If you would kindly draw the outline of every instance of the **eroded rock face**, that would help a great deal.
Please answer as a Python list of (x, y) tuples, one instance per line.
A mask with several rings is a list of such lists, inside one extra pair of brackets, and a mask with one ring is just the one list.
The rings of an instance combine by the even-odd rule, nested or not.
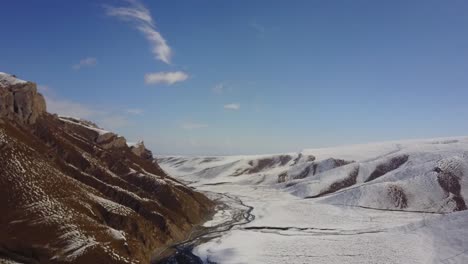
[(213, 203), (205, 196), (182, 184), (165, 173), (154, 160), (143, 158), (145, 151), (138, 155), (127, 144), (125, 138), (104, 130), (90, 122), (74, 118), (60, 117), (46, 113), (46, 107), (42, 96), (38, 94), (34, 83), (22, 81), (10, 75), (0, 74), (0, 202), (0, 212), (0, 264), (3, 258), (20, 263), (149, 263), (151, 258), (158, 259), (157, 249), (165, 248), (170, 244), (187, 238), (193, 228), (201, 223), (212, 213)]
[(13, 76), (0, 72), (0, 118), (5, 118), (11, 120), (15, 120), (22, 124), (32, 124), (36, 123), (37, 119), (46, 112), (46, 105), (44, 97), (39, 93), (37, 91), (37, 87), (35, 83), (20, 80)]
[(125, 138), (114, 133), (102, 129), (92, 122), (86, 120), (69, 117), (60, 116), (59, 119), (64, 122), (65, 126), (73, 130), (78, 131), (83, 134), (86, 139), (93, 141), (101, 147), (105, 149), (118, 149), (127, 147), (127, 142)]
[(116, 135), (116, 134), (110, 132), (98, 136), (96, 142), (106, 149), (115, 148), (122, 148), (127, 146), (126, 140), (124, 137)]
[(153, 155), (151, 151), (147, 149), (146, 148), (143, 141), (141, 141), (136, 144), (132, 146), (131, 147), (132, 152), (136, 155), (144, 159), (153, 159)]

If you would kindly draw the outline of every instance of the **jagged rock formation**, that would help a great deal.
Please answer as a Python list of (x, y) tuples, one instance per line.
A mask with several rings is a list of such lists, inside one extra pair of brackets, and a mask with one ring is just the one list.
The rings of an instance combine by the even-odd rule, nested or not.
[(63, 117), (63, 116), (58, 119), (65, 122), (65, 126), (66, 126), (74, 130), (79, 130), (91, 137), (88, 138), (105, 149), (114, 149), (127, 147), (127, 143), (125, 138), (114, 133), (104, 130), (100, 128), (95, 124), (89, 121), (70, 117)]
[(135, 144), (130, 146), (131, 149), (134, 154), (144, 159), (153, 159), (153, 155), (151, 151), (146, 148), (143, 141), (140, 141)]
[(46, 112), (46, 104), (43, 96), (37, 92), (37, 87), (35, 83), (20, 80), (11, 75), (0, 72), (0, 118), (6, 118), (10, 120), (15, 120), (20, 123), (25, 124), (34, 124), (40, 116)]
[(202, 194), (196, 192), (167, 175), (156, 162), (146, 157), (147, 151), (128, 147), (125, 138), (101, 129), (91, 122), (48, 114), (42, 97), (36, 90), (35, 84), (18, 80), (14, 76), (0, 74), (0, 187), (1, 213), (0, 222), (0, 262), (13, 261), (20, 263), (149, 263), (156, 249), (186, 238), (192, 229), (207, 218), (211, 213), (213, 203)]

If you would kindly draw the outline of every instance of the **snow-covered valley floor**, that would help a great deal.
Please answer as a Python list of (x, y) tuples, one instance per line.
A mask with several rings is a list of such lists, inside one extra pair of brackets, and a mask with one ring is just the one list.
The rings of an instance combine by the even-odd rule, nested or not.
[[(322, 172), (314, 173), (301, 178), (284, 182), (277, 180), (286, 168), (294, 176), (292, 167), (303, 166), (295, 159), (278, 164), (270, 162), (259, 171), (245, 170), (263, 162), (251, 163), (247, 161), (263, 159), (267, 156), (175, 158), (163, 158), (160, 162), (162, 167), (172, 175), (188, 182), (198, 190), (223, 194), (238, 198), (247, 206), (252, 207), (253, 220), (236, 226), (218, 236), (196, 246), (192, 251), (205, 263), (461, 263), (468, 263), (468, 211), (446, 212), (446, 207), (439, 207), (437, 184), (422, 184), (420, 192), (428, 192), (415, 202), (412, 192), (421, 184), (415, 175), (415, 167), (423, 171), (416, 173), (427, 180), (435, 177), (430, 166), (440, 164), (443, 160), (463, 157), (468, 147), (466, 139), (458, 139), (438, 146), (432, 140), (429, 147), (421, 143), (398, 143), (394, 151), (389, 144), (378, 144), (364, 147), (366, 155), (359, 151), (360, 157), (349, 157), (366, 173), (372, 171), (369, 164), (392, 157), (386, 156), (409, 154), (409, 159), (405, 164), (388, 172), (374, 182), (358, 183), (344, 187), (338, 192), (314, 198), (305, 198), (303, 186), (314, 186), (328, 178), (336, 179), (350, 165), (324, 166), (322, 161), (327, 161), (328, 154), (315, 160), (317, 172), (326, 167)], [(387, 199), (388, 193), (381, 189), (373, 189), (365, 186), (384, 184), (396, 181), (401, 185), (406, 194), (404, 208), (400, 200), (396, 209), (379, 200)], [(226, 208), (221, 208), (212, 220), (204, 225), (213, 226), (231, 220), (232, 212)], [(359, 198), (368, 196), (371, 190), (379, 206), (367, 206)], [(423, 206), (429, 194), (434, 210)], [(448, 192), (440, 198), (445, 203), (454, 195)], [(345, 193), (352, 195), (345, 200), (360, 201), (351, 203), (341, 202)], [(340, 149), (331, 151), (330, 157), (336, 157)], [(464, 184), (461, 178), (461, 196), (464, 192)], [(303, 151), (301, 158), (308, 152), (313, 154), (313, 150)], [(410, 178), (412, 185), (406, 183)], [(237, 173), (241, 167), (243, 173)], [(362, 193), (356, 194), (356, 188)], [(391, 154), (385, 155), (379, 151)]]

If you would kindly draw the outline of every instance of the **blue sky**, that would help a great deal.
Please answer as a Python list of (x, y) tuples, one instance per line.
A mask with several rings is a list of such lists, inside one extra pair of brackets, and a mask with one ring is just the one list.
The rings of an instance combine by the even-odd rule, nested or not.
[(162, 0), (147, 1), (139, 0), (66, 1), (54, 0), (34, 1), (16, 0), (2, 3), (0, 22), (3, 26), (0, 44), (0, 70), (37, 82), (47, 99), (49, 110), (60, 114), (77, 116), (95, 121), (104, 128), (116, 131), (131, 141), (142, 139), (157, 154), (239, 154), (297, 151), (306, 148), (399, 139), (468, 135), (468, 1), (307, 1), (250, 1), (204, 0), (196, 1)]

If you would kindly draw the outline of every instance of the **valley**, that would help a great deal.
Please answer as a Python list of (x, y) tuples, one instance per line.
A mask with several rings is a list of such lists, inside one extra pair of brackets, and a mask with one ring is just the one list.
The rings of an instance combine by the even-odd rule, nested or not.
[(1, 3), (0, 84), (0, 264), (440, 264), (468, 264), (468, 35), (468, 1), (261, 1), (184, 1), (134, 0), (36, 1), (6, 0)]
[[(453, 197), (467, 195), (466, 172), (466, 153), (468, 142), (466, 138), (452, 138), (381, 143), (312, 150), (280, 155), (210, 157), (162, 157), (157, 160), (165, 171), (202, 192), (229, 196), (251, 208), (252, 221), (237, 220), (231, 210), (240, 204), (220, 204), (212, 221), (218, 225), (229, 225), (228, 230), (220, 230), (213, 236), (208, 235), (188, 248), (200, 263), (465, 263), (468, 258), (466, 235), (468, 236), (467, 211), (460, 210), (463, 204)], [(460, 180), (460, 191), (455, 194), (444, 190), (441, 173), (437, 167)], [(350, 184), (335, 184), (349, 178), (350, 173), (355, 178)], [(303, 175), (295, 179), (294, 175)]]

